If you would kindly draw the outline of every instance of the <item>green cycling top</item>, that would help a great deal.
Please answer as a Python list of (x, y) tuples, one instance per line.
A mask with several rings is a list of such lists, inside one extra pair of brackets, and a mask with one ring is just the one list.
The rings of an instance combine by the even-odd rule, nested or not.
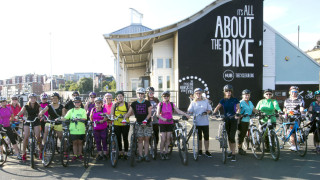
[[(71, 108), (67, 113), (64, 118), (67, 119), (76, 119), (74, 118), (83, 119), (87, 119), (87, 115), (85, 109), (81, 108), (79, 109)], [(75, 135), (80, 135), (85, 134), (86, 130), (85, 124), (81, 122), (77, 122), (77, 125), (75, 122), (71, 122), (69, 127), (70, 131), (70, 134)]]
[[(277, 101), (273, 99), (263, 99), (259, 101), (256, 107), (256, 109), (261, 111), (262, 112), (266, 113), (266, 115), (270, 115), (275, 114), (275, 110), (280, 111), (281, 111), (281, 110)], [(276, 122), (276, 117), (273, 116), (271, 119), (271, 122)], [(268, 118), (266, 117), (261, 121), (266, 122), (268, 121)]]

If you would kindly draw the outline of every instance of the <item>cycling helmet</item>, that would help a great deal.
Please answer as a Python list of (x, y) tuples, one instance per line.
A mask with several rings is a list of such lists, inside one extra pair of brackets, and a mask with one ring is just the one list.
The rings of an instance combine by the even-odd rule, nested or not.
[(18, 95), (14, 95), (10, 98), (13, 100), (14, 99), (18, 99), (20, 97)]
[(120, 94), (124, 96), (124, 92), (122, 91), (117, 91), (115, 94), (116, 96)]
[(45, 93), (43, 93), (40, 95), (41, 99), (48, 99), (48, 95)]
[(28, 98), (35, 97), (36, 97), (38, 96), (34, 93), (32, 93), (28, 95)]
[(242, 91), (242, 95), (249, 94), (251, 94), (251, 91), (247, 89), (246, 89)]
[(271, 89), (267, 89), (263, 91), (265, 92), (263, 93), (271, 92), (272, 94), (273, 90)]
[(59, 98), (57, 99), (60, 99), (60, 95), (56, 92), (55, 92), (51, 95), (51, 97), (55, 97), (55, 96)]
[(320, 96), (320, 90), (318, 90), (314, 92), (314, 96)]
[(296, 86), (291, 86), (289, 90), (290, 90), (290, 91), (294, 89), (299, 91), (299, 88)]
[(141, 93), (145, 94), (145, 89), (141, 87), (136, 89), (136, 93)]
[(96, 93), (94, 92), (90, 92), (89, 94), (90, 98), (92, 96), (96, 97)]
[(154, 92), (155, 91), (153, 87), (149, 87), (145, 90), (148, 92), (150, 91)]
[(233, 86), (229, 84), (228, 84), (224, 86), (223, 89), (224, 92), (229, 91), (233, 91)]
[(170, 92), (168, 91), (164, 91), (162, 94), (162, 96), (170, 96)]
[(99, 97), (98, 96), (95, 100), (95, 102), (99, 102), (98, 101), (102, 103), (103, 102), (103, 98)]
[(81, 101), (81, 98), (78, 96), (74, 98), (73, 101), (73, 102), (78, 101), (82, 102)]
[(0, 98), (0, 102), (6, 101), (7, 99), (6, 98), (1, 96)]
[(72, 94), (72, 95), (77, 94), (79, 96), (80, 95), (78, 91), (74, 91)]
[(195, 90), (194, 88), (194, 93), (196, 93), (198, 91), (202, 92), (204, 91), (200, 88), (196, 88)]

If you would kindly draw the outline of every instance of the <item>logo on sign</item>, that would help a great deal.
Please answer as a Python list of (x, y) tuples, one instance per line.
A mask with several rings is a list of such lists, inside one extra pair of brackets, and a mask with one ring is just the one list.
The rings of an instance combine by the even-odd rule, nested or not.
[(227, 70), (225, 71), (224, 71), (223, 75), (223, 79), (228, 82), (232, 81), (234, 78), (234, 72), (231, 70)]

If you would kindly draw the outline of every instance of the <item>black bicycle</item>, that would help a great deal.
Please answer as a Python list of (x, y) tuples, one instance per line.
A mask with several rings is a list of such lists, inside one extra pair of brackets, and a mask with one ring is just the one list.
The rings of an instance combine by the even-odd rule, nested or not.
[[(187, 165), (188, 163), (188, 150), (186, 136), (187, 132), (186, 125), (186, 121), (189, 119), (185, 116), (183, 116), (178, 120), (174, 120), (174, 134), (175, 140), (177, 145), (180, 158), (183, 165)], [(179, 120), (183, 120), (183, 122), (181, 123), (179, 123)]]
[(134, 165), (137, 153), (138, 139), (137, 140), (136, 130), (136, 126), (141, 126), (142, 123), (134, 122), (129, 124), (133, 127), (132, 134), (130, 140), (130, 149), (128, 153), (128, 155), (130, 160), (130, 164), (133, 168)]
[(60, 151), (60, 159), (63, 166), (66, 167), (68, 166), (70, 159), (70, 152), (72, 148), (70, 138), (70, 132), (69, 128), (70, 122), (69, 120), (62, 122), (63, 129), (63, 133), (61, 142)]
[(6, 136), (6, 130), (4, 129), (2, 124), (0, 124), (0, 139), (1, 137), (0, 142), (0, 166), (1, 166), (6, 162), (9, 151), (8, 153), (8, 146), (4, 139)]
[[(92, 126), (93, 122), (92, 121), (88, 121), (87, 125), (88, 125), (87, 131), (86, 132), (86, 136), (84, 152), (84, 167), (87, 168), (89, 167), (90, 158), (92, 154), (93, 148), (93, 124)], [(77, 120), (77, 121), (85, 123), (87, 121), (83, 120)]]
[(217, 119), (220, 118), (224, 121), (223, 122), (219, 124), (218, 137), (217, 135), (216, 140), (218, 140), (220, 144), (220, 146), (222, 153), (222, 161), (225, 165), (227, 157), (228, 142), (228, 138), (227, 133), (225, 126), (226, 128), (226, 120), (224, 115), (219, 115), (221, 114), (217, 115), (216, 116)]

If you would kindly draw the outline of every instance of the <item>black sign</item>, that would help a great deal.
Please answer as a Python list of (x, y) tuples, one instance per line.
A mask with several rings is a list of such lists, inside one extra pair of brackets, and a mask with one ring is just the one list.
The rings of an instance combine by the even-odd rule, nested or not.
[(178, 50), (179, 72), (179, 107), (183, 109), (187, 108), (189, 104), (189, 95), (193, 94), (193, 90), (198, 87), (209, 90), (207, 97), (217, 104), (223, 96), (222, 90), (224, 85), (229, 84), (233, 85), (234, 89), (234, 96), (240, 98), (242, 89), (250, 89), (252, 92), (251, 100), (255, 103), (262, 98), (262, 86), (263, 50), (262, 46), (263, 38), (263, 0), (239, 0), (226, 3), (214, 9), (206, 15), (195, 22), (183, 28), (178, 30)]

